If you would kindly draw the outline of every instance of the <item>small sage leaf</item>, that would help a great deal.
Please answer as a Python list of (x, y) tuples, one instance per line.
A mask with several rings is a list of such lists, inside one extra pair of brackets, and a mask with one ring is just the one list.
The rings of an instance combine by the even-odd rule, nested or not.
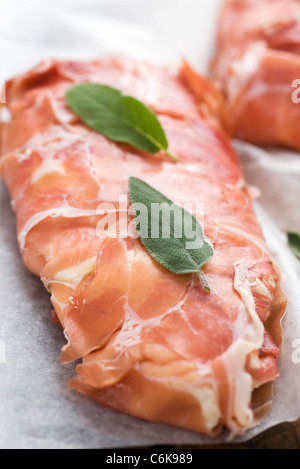
[(288, 235), (288, 241), (289, 245), (296, 257), (300, 260), (300, 234), (292, 232), (290, 232), (286, 235)]

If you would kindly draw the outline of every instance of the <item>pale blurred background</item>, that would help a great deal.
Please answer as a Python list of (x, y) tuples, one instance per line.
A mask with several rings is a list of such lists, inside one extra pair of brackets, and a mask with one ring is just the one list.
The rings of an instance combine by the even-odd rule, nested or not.
[(158, 62), (169, 62), (176, 61), (183, 56), (189, 59), (199, 70), (204, 71), (211, 56), (214, 43), (215, 26), (220, 0), (72, 0), (0, 0), (1, 27), (0, 32), (0, 79), (5, 79), (28, 68), (46, 57), (61, 58), (88, 59), (110, 54), (123, 54)]

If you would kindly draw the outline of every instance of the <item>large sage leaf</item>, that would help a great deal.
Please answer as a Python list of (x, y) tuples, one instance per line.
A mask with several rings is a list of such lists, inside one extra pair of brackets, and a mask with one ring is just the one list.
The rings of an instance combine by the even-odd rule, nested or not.
[(193, 215), (183, 208), (175, 204), (169, 199), (161, 193), (143, 181), (137, 178), (131, 177), (129, 180), (129, 193), (133, 208), (135, 219), (136, 229), (143, 244), (150, 255), (158, 262), (169, 270), (177, 274), (198, 273), (205, 290), (210, 291), (209, 287), (201, 268), (205, 264), (210, 260), (213, 255), (213, 249), (210, 243), (205, 240), (203, 230), (199, 222)]

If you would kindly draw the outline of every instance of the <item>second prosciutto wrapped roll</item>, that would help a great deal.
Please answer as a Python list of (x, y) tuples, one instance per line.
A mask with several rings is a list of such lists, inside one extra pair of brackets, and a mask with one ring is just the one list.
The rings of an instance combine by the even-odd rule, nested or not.
[(218, 28), (216, 56), (212, 64), (212, 75), (221, 85), (227, 100), (232, 127), (232, 135), (258, 145), (277, 145), (300, 149), (300, 2), (296, 0), (225, 0), (220, 15)]

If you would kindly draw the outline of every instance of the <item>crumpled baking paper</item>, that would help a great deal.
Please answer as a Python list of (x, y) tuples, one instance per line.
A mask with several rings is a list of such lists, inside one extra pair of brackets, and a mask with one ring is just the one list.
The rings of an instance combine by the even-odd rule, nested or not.
[[(1, 181), (0, 186), (0, 431), (0, 448), (68, 449), (75, 448), (115, 448), (160, 445), (195, 445), (226, 442), (229, 438), (227, 434), (214, 439), (166, 425), (152, 423), (130, 417), (99, 405), (89, 398), (69, 389), (68, 381), (74, 374), (74, 365), (63, 366), (59, 364), (60, 349), (66, 343), (61, 328), (51, 322), (49, 295), (39, 280), (26, 270), (21, 261), (15, 233), (15, 219), (5, 187)], [(161, 63), (174, 63), (185, 57), (201, 72), (206, 72), (214, 46), (215, 27), (220, 0), (71, 0), (14, 0), (1, 0), (0, 61), (0, 81), (31, 68), (44, 58), (77, 59), (85, 60), (112, 54), (121, 54)], [(300, 264), (287, 246), (286, 231), (300, 231), (299, 189), (300, 185), (300, 155), (293, 152), (276, 149), (261, 149), (235, 140), (234, 145), (241, 158), (248, 183), (260, 188), (261, 196), (255, 203), (255, 208), (273, 257), (282, 269), (284, 290), (289, 300), (288, 311), (284, 321), (284, 341), (279, 365), (281, 377), (275, 384), (272, 412), (258, 426), (232, 442), (244, 441), (281, 422), (294, 421), (300, 417)]]

